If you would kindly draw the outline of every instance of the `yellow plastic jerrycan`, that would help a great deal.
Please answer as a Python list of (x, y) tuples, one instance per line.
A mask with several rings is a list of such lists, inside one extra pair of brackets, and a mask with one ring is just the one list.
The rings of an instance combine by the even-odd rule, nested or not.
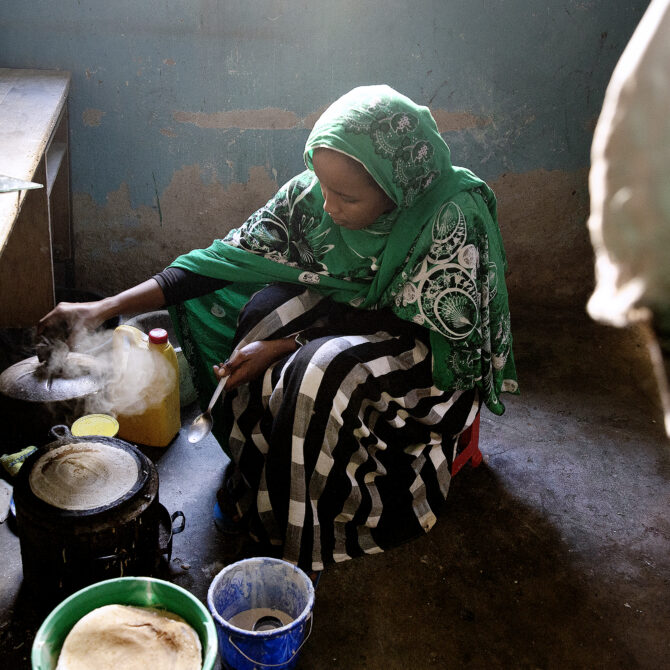
[(113, 355), (116, 375), (111, 392), (112, 401), (119, 426), (118, 437), (127, 440), (149, 446), (162, 447), (167, 446), (178, 432), (181, 426), (179, 387), (179, 368), (176, 354), (168, 339), (167, 331), (161, 328), (152, 329), (147, 335), (135, 327), (123, 324), (117, 327), (113, 335)]

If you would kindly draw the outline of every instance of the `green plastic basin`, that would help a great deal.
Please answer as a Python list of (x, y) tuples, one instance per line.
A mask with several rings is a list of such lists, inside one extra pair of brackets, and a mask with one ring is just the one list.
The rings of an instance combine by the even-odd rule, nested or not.
[(213, 670), (216, 661), (218, 648), (216, 628), (209, 611), (196, 597), (181, 587), (163, 580), (147, 577), (122, 577), (96, 583), (78, 591), (60, 603), (46, 618), (38, 630), (33, 644), (31, 657), (33, 670), (55, 670), (60, 652), (66, 636), (79, 619), (98, 607), (114, 604), (161, 608), (179, 615), (194, 628), (200, 638), (203, 655), (203, 670)]

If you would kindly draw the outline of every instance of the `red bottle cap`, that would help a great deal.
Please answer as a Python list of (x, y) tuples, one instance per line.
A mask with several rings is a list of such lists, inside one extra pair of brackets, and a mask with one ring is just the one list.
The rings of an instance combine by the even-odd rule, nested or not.
[(149, 333), (149, 341), (152, 343), (159, 344), (168, 343), (168, 334), (166, 330), (162, 328), (153, 328)]

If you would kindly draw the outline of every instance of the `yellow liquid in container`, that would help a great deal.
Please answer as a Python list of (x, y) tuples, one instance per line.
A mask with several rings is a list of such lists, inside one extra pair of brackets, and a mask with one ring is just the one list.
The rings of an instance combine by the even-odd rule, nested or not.
[(119, 426), (118, 422), (114, 417), (104, 414), (90, 414), (79, 418), (71, 425), (71, 434), (78, 437), (85, 436), (101, 436), (114, 437), (118, 434)]
[(147, 335), (133, 326), (121, 325), (115, 329), (113, 337), (114, 359), (118, 375), (111, 393), (114, 400), (116, 418), (119, 424), (118, 438), (149, 446), (166, 447), (179, 431), (181, 426), (179, 387), (179, 369), (176, 353), (167, 338), (167, 331), (157, 327)]

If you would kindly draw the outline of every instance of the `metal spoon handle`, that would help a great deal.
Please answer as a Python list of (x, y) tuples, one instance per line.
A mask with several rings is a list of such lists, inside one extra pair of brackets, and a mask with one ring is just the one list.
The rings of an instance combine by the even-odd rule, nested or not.
[(208, 406), (207, 411), (210, 412), (220, 395), (229, 377), (230, 376), (225, 376), (220, 379), (218, 384), (212, 396)]

